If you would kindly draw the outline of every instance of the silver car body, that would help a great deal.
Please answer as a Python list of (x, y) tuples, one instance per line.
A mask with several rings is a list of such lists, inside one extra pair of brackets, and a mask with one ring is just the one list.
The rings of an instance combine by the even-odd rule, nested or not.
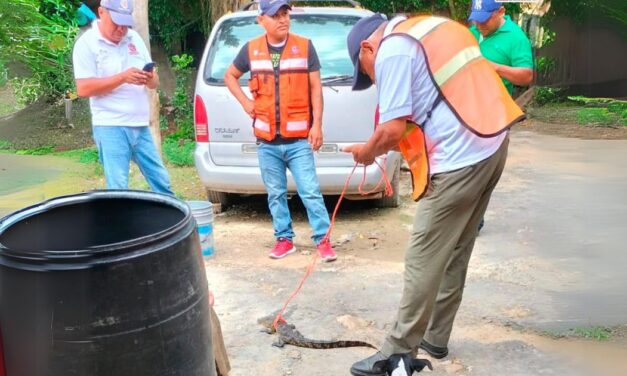
[[(263, 32), (262, 28), (255, 23), (256, 11), (242, 11), (225, 15), (216, 23), (209, 38), (200, 64), (196, 87), (196, 113), (202, 103), (206, 112), (207, 129), (196, 123), (197, 142), (194, 157), (200, 179), (208, 191), (221, 193), (254, 194), (266, 193), (258, 165), (256, 139), (253, 133), (252, 121), (235, 98), (229, 92), (222, 79), (224, 72), (244, 43)], [(291, 31), (311, 39), (320, 58), (324, 100), (323, 127), (324, 144), (315, 155), (317, 174), (323, 195), (340, 195), (354, 164), (352, 155), (341, 151), (343, 146), (365, 142), (373, 133), (377, 95), (374, 87), (364, 91), (351, 92), (352, 65), (347, 53), (346, 36), (351, 27), (358, 19), (373, 14), (364, 9), (311, 7), (298, 8), (294, 7), (291, 14)], [(367, 196), (360, 195), (359, 188), (364, 173), (362, 166), (357, 168), (347, 187), (347, 199), (381, 198), (385, 185), (380, 183), (383, 172), (376, 163), (366, 168), (362, 192), (376, 190)], [(392, 152), (378, 158), (376, 162), (385, 167), (388, 179), (397, 178), (401, 154)], [(288, 171), (288, 193), (296, 194), (296, 185)], [(248, 73), (240, 81), (245, 92), (250, 95), (247, 87)], [(199, 140), (198, 134), (208, 134), (208, 141)]]

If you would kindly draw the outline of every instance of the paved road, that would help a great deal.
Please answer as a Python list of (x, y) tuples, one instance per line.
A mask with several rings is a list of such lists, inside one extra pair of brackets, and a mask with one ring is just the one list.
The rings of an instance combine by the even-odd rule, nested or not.
[(521, 307), (529, 307), (529, 302), (538, 299), (544, 304), (535, 304), (528, 322), (541, 328), (560, 329), (591, 325), (614, 325), (627, 323), (627, 275), (625, 268), (627, 261), (627, 141), (565, 139), (517, 131), (513, 136), (509, 159), (505, 174), (493, 197), (487, 217), (487, 224), (479, 239), (476, 258), (490, 263), (491, 269), (484, 265), (475, 276), (491, 272), (497, 284), (478, 284), (470, 287), (470, 293), (489, 292), (500, 287), (498, 282), (509, 283), (511, 304), (519, 303)]

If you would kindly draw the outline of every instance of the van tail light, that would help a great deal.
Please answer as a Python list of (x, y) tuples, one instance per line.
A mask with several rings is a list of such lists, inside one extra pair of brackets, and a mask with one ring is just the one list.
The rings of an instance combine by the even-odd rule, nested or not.
[(2, 338), (2, 333), (0, 329), (0, 376), (6, 376), (5, 362), (4, 359), (4, 352)]
[(195, 134), (196, 142), (209, 142), (208, 122), (206, 108), (202, 98), (198, 95), (195, 96), (194, 110), (194, 114)]

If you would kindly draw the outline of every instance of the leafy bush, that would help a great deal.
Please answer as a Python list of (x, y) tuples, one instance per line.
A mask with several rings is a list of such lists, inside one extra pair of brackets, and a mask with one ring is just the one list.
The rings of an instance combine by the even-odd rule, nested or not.
[(193, 57), (186, 54), (172, 56), (173, 67), (176, 77), (176, 87), (172, 100), (172, 104), (175, 109), (175, 114), (176, 132), (168, 137), (175, 139), (187, 139), (192, 140), (194, 136), (193, 111), (193, 100), (192, 75), (192, 70), (189, 66), (193, 61)]
[(4, 140), (0, 140), (0, 151), (9, 151), (13, 149), (13, 148), (12, 144), (8, 141)]
[(71, 52), (74, 39), (78, 29), (74, 17), (79, 0), (0, 0), (0, 60), (8, 62), (17, 61), (28, 67), (31, 73), (31, 77), (27, 79), (18, 79), (13, 82), (13, 87), (17, 90), (18, 98), (23, 102), (29, 102), (41, 96), (53, 97), (62, 95), (65, 91), (73, 87), (73, 79), (71, 67)]
[(560, 88), (555, 88), (539, 86), (535, 88), (534, 97), (534, 103), (541, 106), (552, 103), (560, 103), (566, 101), (566, 95), (564, 90)]
[(167, 162), (177, 166), (193, 166), (194, 164), (193, 154), (195, 145), (195, 141), (184, 139), (177, 140), (172, 138), (166, 138), (162, 145), (163, 153)]

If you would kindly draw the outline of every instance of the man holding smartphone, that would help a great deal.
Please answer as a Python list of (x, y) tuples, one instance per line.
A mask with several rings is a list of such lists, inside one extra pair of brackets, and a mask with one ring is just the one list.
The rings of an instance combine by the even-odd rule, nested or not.
[(139, 34), (128, 28), (133, 26), (133, 0), (101, 0), (98, 10), (98, 20), (75, 43), (73, 54), (74, 72), (78, 96), (89, 97), (92, 116), (93, 135), (104, 170), (107, 189), (127, 189), (130, 161), (133, 160), (137, 164), (153, 191), (172, 195), (168, 173), (155, 146), (149, 127), (149, 104), (148, 89), (156, 89), (159, 84), (159, 79), (146, 46)]

